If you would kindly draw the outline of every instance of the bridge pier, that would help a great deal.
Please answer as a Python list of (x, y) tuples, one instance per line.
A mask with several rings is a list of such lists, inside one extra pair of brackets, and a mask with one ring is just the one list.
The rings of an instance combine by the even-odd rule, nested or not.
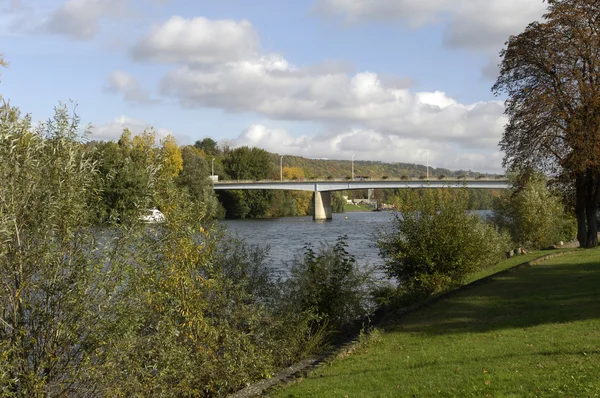
[(313, 216), (313, 220), (332, 220), (331, 192), (327, 191), (323, 192), (315, 191), (313, 195), (313, 201), (314, 207)]

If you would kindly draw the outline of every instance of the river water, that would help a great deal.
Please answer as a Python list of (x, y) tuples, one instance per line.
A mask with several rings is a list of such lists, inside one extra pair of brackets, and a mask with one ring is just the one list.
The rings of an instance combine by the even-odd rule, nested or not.
[(295, 254), (301, 253), (306, 243), (312, 243), (316, 249), (322, 243), (334, 244), (339, 236), (347, 235), (348, 252), (354, 256), (360, 265), (379, 265), (383, 263), (379, 256), (375, 243), (380, 230), (390, 228), (393, 213), (384, 211), (382, 212), (364, 212), (334, 213), (332, 221), (313, 221), (312, 216), (302, 217), (289, 217), (273, 219), (260, 219), (226, 220), (219, 222), (227, 227), (229, 231), (243, 239), (248, 243), (265, 247), (269, 247), (269, 258), (274, 268), (279, 271), (287, 271), (290, 263)]

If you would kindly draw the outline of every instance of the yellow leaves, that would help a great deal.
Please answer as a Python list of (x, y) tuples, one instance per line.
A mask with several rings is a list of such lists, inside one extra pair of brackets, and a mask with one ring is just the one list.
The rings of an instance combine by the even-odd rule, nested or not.
[(166, 175), (173, 177), (178, 175), (183, 168), (183, 160), (181, 151), (177, 145), (176, 141), (174, 136), (170, 135), (161, 140), (161, 156), (163, 165), (163, 169)]
[(132, 145), (134, 149), (140, 150), (146, 153), (150, 153), (151, 152), (156, 140), (156, 134), (153, 128), (147, 129), (141, 134), (135, 136), (132, 140)]
[(295, 179), (299, 180), (304, 178), (305, 174), (303, 169), (299, 167), (289, 167), (285, 166), (287, 167), (283, 167), (283, 178), (286, 179)]

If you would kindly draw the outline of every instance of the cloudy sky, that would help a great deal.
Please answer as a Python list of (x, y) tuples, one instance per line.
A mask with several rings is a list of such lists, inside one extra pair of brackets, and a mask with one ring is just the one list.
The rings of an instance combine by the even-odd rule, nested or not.
[(38, 121), (48, 118), (59, 101), (76, 100), (81, 119), (94, 125), (92, 139), (116, 139), (126, 126), (137, 132), (154, 125), (159, 135), (174, 134), (181, 145), (206, 137), (236, 145), (258, 146), (273, 152), (317, 158), (372, 160), (424, 164), (428, 155), (431, 166), (500, 172), (502, 156), (497, 147), (504, 126), (503, 100), (489, 92), (497, 74), (498, 54), (509, 35), (520, 33), (529, 22), (540, 19), (546, 6), (541, 0), (97, 0), (0, 0), (0, 50), (10, 67), (3, 72), (0, 93)]

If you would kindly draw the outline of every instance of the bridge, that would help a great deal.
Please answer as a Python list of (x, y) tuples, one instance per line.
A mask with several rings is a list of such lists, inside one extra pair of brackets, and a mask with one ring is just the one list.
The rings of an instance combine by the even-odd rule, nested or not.
[(313, 220), (327, 220), (332, 219), (331, 192), (362, 189), (403, 189), (410, 188), (414, 189), (423, 188), (466, 188), (489, 189), (504, 189), (509, 187), (509, 181), (504, 179), (482, 179), (470, 180), (464, 179), (408, 180), (394, 180), (390, 179), (380, 180), (365, 179), (367, 180), (336, 180), (302, 181), (295, 180), (291, 181), (264, 180), (260, 181), (241, 180), (235, 181), (213, 181), (214, 190), (296, 190), (313, 192), (314, 211)]

